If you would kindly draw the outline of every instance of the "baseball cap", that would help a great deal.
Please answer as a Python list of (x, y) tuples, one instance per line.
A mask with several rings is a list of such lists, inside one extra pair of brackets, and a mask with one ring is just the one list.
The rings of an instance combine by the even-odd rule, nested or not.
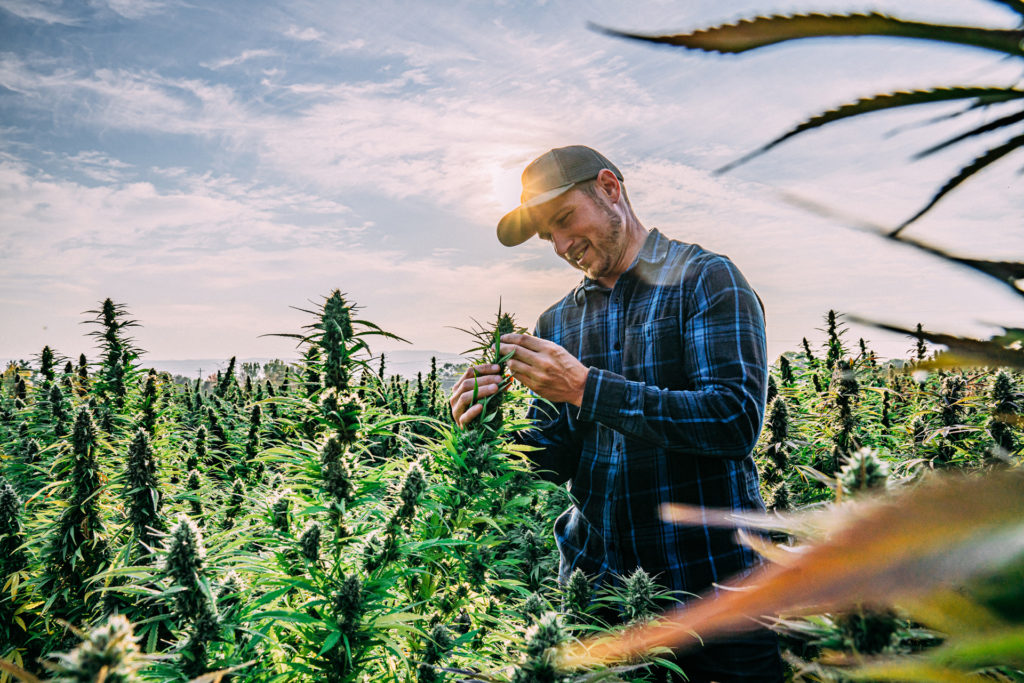
[(539, 205), (556, 198), (571, 189), (575, 184), (596, 178), (601, 170), (608, 169), (622, 182), (622, 173), (606, 158), (594, 149), (580, 145), (550, 149), (527, 166), (522, 175), (521, 205), (501, 218), (497, 227), (498, 240), (504, 245), (511, 247), (522, 243), (538, 232), (536, 226), (531, 223), (527, 209)]

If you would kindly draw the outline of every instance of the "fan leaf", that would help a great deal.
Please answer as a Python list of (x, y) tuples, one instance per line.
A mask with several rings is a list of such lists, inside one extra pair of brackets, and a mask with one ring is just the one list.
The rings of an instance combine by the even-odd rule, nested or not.
[(993, 87), (951, 87), (922, 90), (904, 91), (876, 95), (860, 99), (814, 116), (802, 122), (784, 134), (772, 140), (756, 150), (716, 170), (716, 173), (725, 173), (761, 155), (798, 134), (841, 120), (873, 112), (915, 105), (967, 99), (976, 99), (980, 103), (988, 104), (1024, 98), (1024, 90)]
[(968, 138), (994, 131), (1014, 124), (1024, 120), (1024, 109), (999, 118), (953, 137), (943, 142), (939, 143), (920, 152), (915, 155), (913, 159), (920, 159), (939, 151)]
[(1024, 291), (1018, 283), (1024, 279), (1024, 262), (1000, 261), (991, 261), (958, 256), (920, 241), (911, 239), (898, 235), (886, 235), (897, 242), (908, 245), (937, 257), (972, 269), (990, 277), (1007, 286), (1017, 295), (1024, 296)]
[(1002, 144), (990, 149), (963, 168), (954, 176), (948, 180), (923, 208), (896, 228), (890, 235), (895, 236), (912, 223), (920, 218), (938, 203), (941, 199), (958, 186), (972, 176), (1003, 157), (1013, 152), (1024, 145), (1024, 134), (1014, 137)]
[(1016, 56), (1024, 54), (1021, 45), (1024, 31), (912, 22), (875, 12), (847, 14), (828, 14), (818, 13), (762, 16), (684, 33), (668, 35), (649, 35), (623, 31), (591, 24), (592, 28), (612, 36), (720, 53), (739, 53), (792, 40), (828, 37), (875, 36), (910, 38), (978, 47)]
[(919, 332), (901, 327), (864, 319), (856, 316), (847, 316), (850, 321), (909, 336), (947, 347), (948, 351), (939, 354), (935, 360), (916, 364), (923, 369), (933, 369), (951, 367), (1001, 367), (1024, 368), (1024, 351), (1008, 348), (998, 341), (992, 340), (981, 340), (942, 333), (936, 333), (925, 331)]
[(889, 228), (859, 217), (841, 212), (835, 209), (790, 193), (781, 193), (787, 202), (821, 217), (842, 222), (854, 229), (885, 238), (917, 249), (930, 255), (958, 265), (967, 267), (990, 277), (1009, 288), (1017, 295), (1024, 296), (1024, 290), (1018, 282), (1024, 280), (1024, 262), (1002, 261), (992, 261), (958, 256), (924, 242), (900, 235), (892, 235)]

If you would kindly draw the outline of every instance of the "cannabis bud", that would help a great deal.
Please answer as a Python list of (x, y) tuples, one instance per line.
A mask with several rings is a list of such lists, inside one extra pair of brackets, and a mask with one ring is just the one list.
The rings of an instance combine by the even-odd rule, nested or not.
[(538, 618), (547, 611), (547, 605), (538, 593), (531, 593), (523, 605), (522, 611), (529, 621), (530, 618)]
[(400, 519), (410, 519), (414, 513), (419, 498), (426, 489), (426, 475), (418, 462), (411, 463), (403, 480), (398, 494), (401, 501), (401, 506), (397, 514)]
[(639, 620), (653, 615), (656, 611), (654, 596), (657, 587), (650, 575), (641, 568), (637, 568), (625, 581), (627, 617), (631, 620)]
[(61, 683), (76, 683), (102, 680), (108, 683), (130, 683), (142, 680), (137, 672), (145, 662), (145, 658), (141, 653), (131, 624), (124, 615), (114, 614), (108, 618), (106, 624), (93, 629), (78, 646), (68, 653), (52, 654), (53, 660), (44, 664), (54, 674), (49, 680)]
[(873, 449), (864, 447), (850, 455), (848, 461), (842, 468), (839, 474), (839, 478), (843, 493), (849, 496), (870, 489), (884, 489), (888, 482), (889, 469), (887, 464), (879, 458)]
[(240, 603), (241, 597), (246, 589), (246, 585), (239, 575), (233, 570), (229, 570), (224, 576), (220, 583), (217, 593), (217, 599), (228, 610), (234, 607)]
[(170, 532), (170, 541), (165, 562), (165, 569), (177, 585), (187, 589), (174, 594), (179, 613), (186, 616), (197, 613), (197, 604), (202, 596), (200, 580), (205, 558), (205, 550), (201, 532), (193, 521), (183, 514), (179, 514), (177, 523)]
[(525, 633), (525, 657), (523, 663), (516, 669), (512, 679), (513, 683), (529, 683), (558, 680), (558, 672), (554, 665), (551, 649), (560, 644), (564, 637), (563, 628), (556, 613), (549, 612), (542, 615)]
[(337, 435), (332, 434), (326, 440), (321, 450), (321, 477), (324, 482), (324, 490), (336, 503), (350, 503), (354, 496), (354, 490), (352, 472), (341, 442)]
[(591, 586), (586, 576), (582, 570), (578, 568), (571, 573), (563, 594), (563, 611), (578, 618), (586, 612), (591, 600)]
[(310, 562), (315, 563), (319, 558), (321, 535), (321, 528), (319, 524), (314, 521), (309, 523), (303, 532), (299, 541), (302, 554)]
[(284, 490), (275, 492), (268, 498), (268, 506), (270, 513), (272, 525), (274, 529), (283, 533), (287, 533), (289, 526), (289, 513), (290, 503), (289, 496), (291, 492), (289, 488)]
[(363, 588), (358, 576), (352, 575), (343, 579), (340, 590), (334, 592), (333, 601), (334, 614), (339, 627), (343, 633), (351, 635), (358, 625), (362, 615)]

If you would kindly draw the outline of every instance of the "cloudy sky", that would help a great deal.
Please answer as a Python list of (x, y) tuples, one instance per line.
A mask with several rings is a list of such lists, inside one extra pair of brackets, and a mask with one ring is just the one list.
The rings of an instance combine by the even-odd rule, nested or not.
[[(830, 308), (905, 325), (970, 334), (991, 334), (993, 322), (1024, 326), (1024, 305), (992, 284), (797, 207), (783, 198), (788, 192), (857, 219), (890, 226), (912, 214), (941, 182), (983, 148), (969, 145), (911, 163), (913, 152), (999, 112), (980, 112), (924, 126), (955, 107), (877, 115), (808, 134), (727, 175), (711, 173), (806, 116), (871, 92), (949, 84), (1006, 85), (1020, 79), (1019, 69), (982, 50), (870, 39), (814, 41), (728, 58), (615, 40), (587, 29), (587, 22), (648, 32), (681, 30), (769, 11), (883, 9), (908, 17), (1015, 27), (1015, 16), (995, 3), (981, 0), (880, 0), (870, 5), (834, 0), (445, 1), (225, 0), (0, 0), (0, 357), (33, 357), (47, 343), (65, 355), (94, 354), (83, 312), (107, 296), (126, 305), (142, 325), (135, 336), (150, 358), (293, 357), (293, 342), (261, 334), (298, 331), (310, 318), (302, 311), (337, 287), (362, 307), (362, 316), (411, 341), (411, 348), (461, 352), (470, 342), (457, 328), (494, 317), (499, 300), (526, 325), (580, 279), (539, 240), (508, 250), (494, 239), (495, 220), (517, 203), (519, 172), (532, 158), (551, 147), (579, 143), (595, 146), (618, 164), (643, 224), (732, 257), (766, 302), (772, 355), (795, 348), (804, 335), (820, 343), (822, 316)], [(906, 234), (973, 255), (1020, 259), (1024, 250), (1019, 162), (1011, 160), (969, 182)], [(850, 336), (866, 334), (885, 355), (900, 355), (911, 342), (855, 327)]]

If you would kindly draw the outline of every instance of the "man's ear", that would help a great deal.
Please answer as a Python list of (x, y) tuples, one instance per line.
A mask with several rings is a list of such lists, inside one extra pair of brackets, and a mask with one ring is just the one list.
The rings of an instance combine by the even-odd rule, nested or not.
[(621, 196), (621, 185), (618, 179), (612, 171), (608, 169), (602, 169), (599, 173), (596, 179), (596, 184), (608, 198), (611, 203), (617, 203)]

